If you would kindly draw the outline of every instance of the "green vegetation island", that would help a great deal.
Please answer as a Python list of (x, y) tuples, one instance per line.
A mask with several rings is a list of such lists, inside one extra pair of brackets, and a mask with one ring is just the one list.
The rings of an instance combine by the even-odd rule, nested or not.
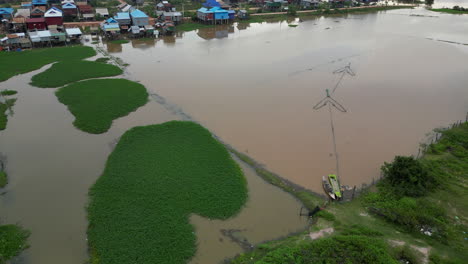
[(65, 104), (76, 119), (73, 123), (77, 128), (83, 131), (94, 134), (99, 134), (108, 131), (112, 124), (112, 120), (125, 116), (134, 111), (148, 102), (148, 94), (145, 87), (141, 84), (124, 79), (98, 79), (79, 82), (66, 86), (57, 90), (56, 95), (61, 103)]
[(247, 200), (247, 184), (242, 171), (225, 147), (213, 137), (209, 131), (196, 123), (183, 121), (171, 121), (163, 124), (132, 128), (125, 133), (109, 157), (103, 174), (90, 190), (90, 202), (88, 208), (88, 239), (91, 252), (91, 263), (96, 264), (134, 263), (145, 264), (155, 263), (164, 264), (187, 263), (196, 252), (196, 238), (193, 227), (189, 222), (189, 215), (195, 214), (212, 219), (226, 219), (237, 214)]
[(31, 85), (44, 88), (53, 88), (58, 87), (78, 81), (87, 79), (103, 77), (117, 76), (123, 73), (122, 69), (113, 65), (103, 63), (100, 61), (79, 61), (74, 60), (68, 61), (58, 62), (52, 65), (52, 67), (47, 70), (32, 77)]

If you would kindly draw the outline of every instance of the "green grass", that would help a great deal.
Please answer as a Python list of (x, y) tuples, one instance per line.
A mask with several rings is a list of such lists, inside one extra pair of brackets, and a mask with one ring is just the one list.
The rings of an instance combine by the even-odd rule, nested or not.
[(130, 42), (131, 41), (124, 39), (120, 39), (122, 40), (115, 40), (109, 41), (110, 43), (117, 44), (125, 44)]
[(96, 53), (93, 48), (82, 46), (76, 46), (72, 47), (63, 47), (40, 49), (35, 49), (27, 51), (17, 52), (4, 52), (0, 53), (0, 82), (8, 79), (16, 75), (26, 73), (38, 69), (47, 64), (54, 62), (82, 59), (96, 55)]
[(2, 130), (6, 129), (7, 124), (8, 120), (7, 112), (9, 108), (13, 107), (13, 106), (16, 101), (16, 99), (7, 99), (5, 103), (0, 103), (0, 130)]
[(8, 96), (17, 94), (17, 91), (11, 90), (4, 90), (0, 92), (1, 95), (4, 96)]
[(5, 264), (8, 260), (17, 255), (22, 251), (28, 247), (27, 240), (30, 234), (29, 231), (25, 230), (17, 225), (0, 225), (0, 264)]
[(106, 132), (111, 126), (114, 119), (128, 115), (129, 113), (146, 104), (148, 100), (148, 95), (144, 86), (138, 83), (123, 79), (103, 79), (99, 80), (91, 80), (75, 83), (59, 89), (56, 94), (60, 102), (68, 106), (69, 110), (76, 118), (73, 124), (78, 128), (89, 133), (98, 134)]
[(189, 32), (194, 30), (206, 28), (213, 28), (216, 26), (209, 24), (209, 25), (196, 22), (185, 22), (176, 26), (176, 30), (179, 31)]
[(213, 219), (226, 219), (238, 213), (246, 201), (247, 197), (246, 181), (240, 168), (222, 144), (212, 137), (209, 131), (194, 122), (172, 121), (163, 124), (132, 128), (123, 135), (115, 149), (109, 157), (103, 174), (90, 190), (90, 203), (88, 209), (89, 228), (88, 234), (91, 251), (91, 263), (96, 264), (134, 263), (145, 264), (167, 264), (187, 263), (196, 251), (194, 228), (189, 224), (189, 215), (194, 214)]
[(123, 73), (122, 69), (116, 66), (92, 61), (87, 61), (72, 60), (55, 63), (52, 67), (47, 70), (32, 77), (31, 85), (44, 88), (53, 88), (62, 86), (71, 83), (82, 80), (101, 77), (115, 76)]
[(2, 188), (6, 186), (8, 182), (8, 180), (6, 172), (2, 171), (0, 171), (0, 188)]
[(445, 13), (454, 14), (468, 14), (468, 10), (461, 11), (459, 10), (450, 9), (446, 8), (441, 8), (443, 9), (429, 9), (432, 11)]

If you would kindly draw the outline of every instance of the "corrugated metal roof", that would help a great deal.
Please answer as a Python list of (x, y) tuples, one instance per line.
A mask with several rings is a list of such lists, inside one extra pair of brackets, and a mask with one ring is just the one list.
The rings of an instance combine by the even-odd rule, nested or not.
[(116, 31), (120, 30), (119, 25), (117, 24), (107, 24), (103, 25), (104, 30), (109, 31)]
[(107, 15), (108, 17), (109, 13), (109, 12), (107, 8), (97, 8), (96, 7), (95, 12), (104, 16), (105, 15)]
[(15, 12), (15, 17), (21, 16), (25, 18), (26, 18), (30, 16), (30, 9), (17, 9), (16, 14)]
[(120, 12), (113, 18), (118, 19), (130, 19), (130, 14), (128, 13), (122, 12)]
[(15, 11), (14, 10), (13, 8), (0, 8), (0, 14), (4, 15), (5, 14), (11, 14)]
[(50, 8), (45, 14), (44, 17), (62, 17), (62, 11), (59, 9), (55, 7)]
[(131, 16), (135, 18), (148, 18), (148, 16), (143, 12), (138, 9), (135, 10), (131, 12)]
[(75, 4), (68, 2), (62, 5), (63, 10), (64, 9), (76, 9), (77, 7)]
[(204, 7), (201, 8), (196, 11), (203, 13), (213, 13), (213, 11), (211, 11)]
[(45, 21), (45, 19), (43, 18), (28, 18), (30, 19), (26, 19), (26, 23), (44, 23)]
[(47, 37), (51, 37), (51, 35), (50, 31), (46, 30), (47, 31), (38, 31), (37, 33), (39, 37), (43, 38)]
[(32, 5), (47, 5), (47, 0), (32, 0)]
[(82, 33), (80, 29), (81, 28), (67, 28), (66, 31), (67, 34), (70, 35), (81, 35)]

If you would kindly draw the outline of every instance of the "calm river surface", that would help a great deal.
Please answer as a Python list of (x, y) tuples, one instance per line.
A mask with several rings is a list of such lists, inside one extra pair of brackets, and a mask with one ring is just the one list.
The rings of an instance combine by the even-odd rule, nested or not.
[[(181, 109), (238, 150), (246, 152), (272, 170), (293, 181), (319, 192), (321, 176), (336, 171), (330, 127), (330, 116), (326, 108), (316, 111), (311, 108), (325, 96), (325, 89), (333, 89), (340, 77), (332, 72), (349, 64), (357, 76), (345, 76), (332, 96), (347, 109), (347, 113), (333, 112), (342, 183), (351, 185), (369, 182), (378, 175), (379, 166), (397, 154), (415, 154), (419, 144), (432, 129), (464, 118), (468, 109), (468, 46), (446, 42), (468, 43), (468, 16), (457, 16), (417, 10), (398, 10), (373, 14), (319, 18), (297, 23), (298, 27), (290, 27), (284, 22), (227, 26), (187, 33), (154, 41), (135, 41), (129, 44), (104, 46), (113, 54), (130, 64), (124, 77), (142, 82), (150, 92), (165, 98), (167, 103), (163, 104), (152, 101), (128, 116), (115, 121), (109, 132), (101, 135), (91, 135), (75, 129), (72, 124), (74, 118), (63, 105), (58, 102), (53, 89), (34, 88), (28, 84), (31, 76), (42, 70), (15, 77), (0, 84), (0, 89), (12, 88), (18, 91), (15, 113), (10, 119), (5, 131), (0, 132), (0, 152), (8, 158), (6, 164), (10, 182), (0, 197), (0, 216), (3, 223), (19, 223), (32, 231), (31, 247), (13, 263), (39, 264), (82, 264), (87, 259), (86, 230), (87, 224), (85, 210), (88, 189), (102, 172), (114, 141), (131, 127), (182, 118)], [(226, 221), (212, 221), (195, 216), (190, 219), (197, 229), (199, 250), (192, 263), (212, 264), (241, 252), (240, 246), (221, 234), (221, 230), (227, 230), (253, 244), (302, 229), (306, 223), (296, 215), (301, 205), (290, 196), (267, 184), (254, 175), (252, 170), (242, 164), (248, 180), (250, 201), (239, 215)]]

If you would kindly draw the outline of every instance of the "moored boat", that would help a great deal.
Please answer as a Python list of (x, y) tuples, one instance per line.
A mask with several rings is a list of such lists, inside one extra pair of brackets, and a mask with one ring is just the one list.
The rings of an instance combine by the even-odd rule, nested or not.
[(342, 196), (339, 182), (337, 176), (334, 174), (329, 174), (328, 176), (330, 184), (332, 188), (333, 192), (335, 195), (337, 199), (341, 199)]
[(322, 176), (322, 182), (323, 188), (324, 190), (331, 199), (336, 199), (336, 197), (330, 184), (328, 179), (324, 176)]

